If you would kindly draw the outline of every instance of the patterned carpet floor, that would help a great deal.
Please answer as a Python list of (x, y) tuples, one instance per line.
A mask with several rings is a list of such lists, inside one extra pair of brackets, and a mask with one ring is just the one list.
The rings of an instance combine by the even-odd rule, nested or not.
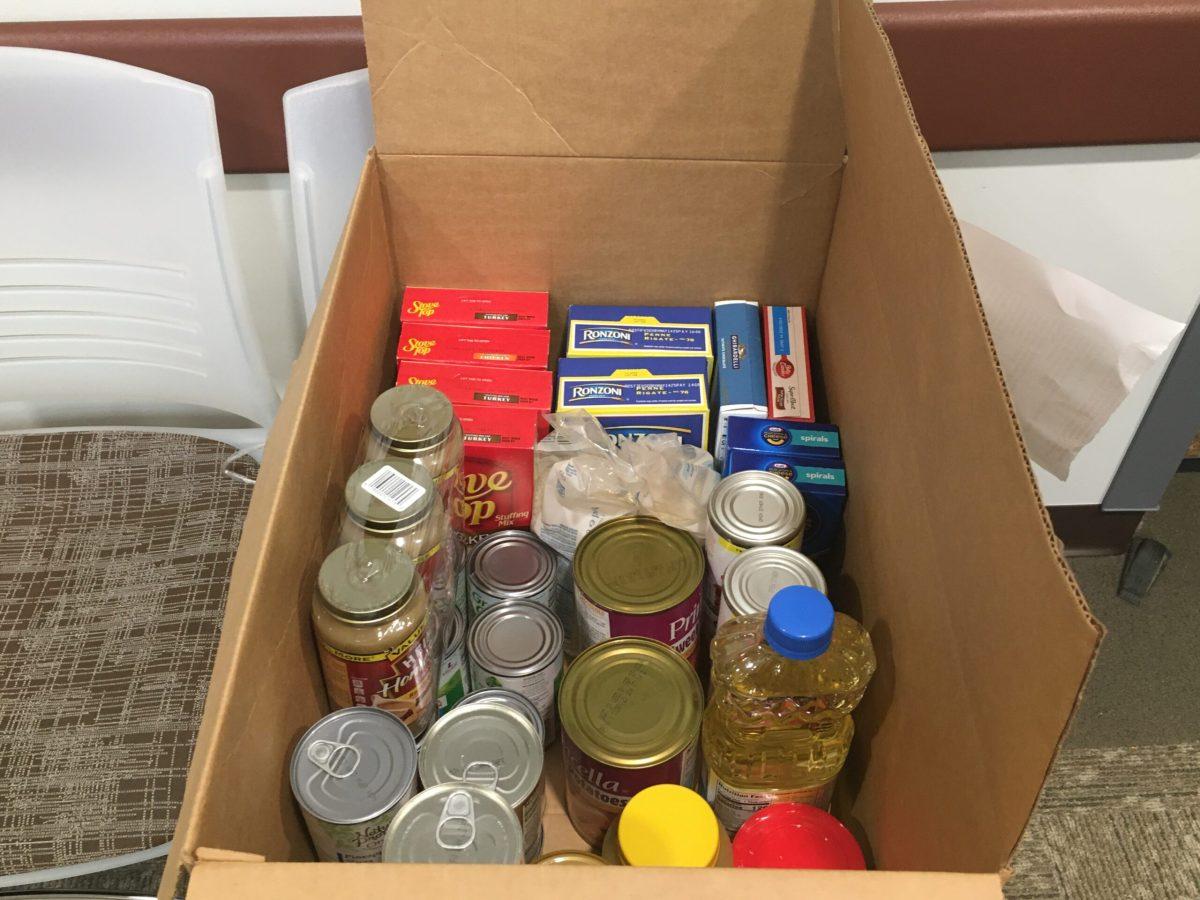
[(1005, 888), (1007, 900), (1164, 900), (1200, 897), (1200, 742), (1161, 746), (1068, 749), (1057, 760), (1013, 863), (1015, 874)]

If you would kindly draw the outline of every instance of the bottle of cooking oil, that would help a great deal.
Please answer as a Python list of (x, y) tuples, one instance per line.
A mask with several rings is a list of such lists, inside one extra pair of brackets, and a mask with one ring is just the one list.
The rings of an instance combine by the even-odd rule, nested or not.
[(856, 620), (835, 611), (824, 593), (810, 587), (788, 586), (774, 594), (766, 613), (735, 617), (720, 627), (712, 645), (712, 694), (703, 719), (702, 743), (708, 771), (707, 796), (723, 826), (732, 834), (755, 812), (775, 802), (802, 802), (827, 809), (835, 779), (846, 758), (854, 730), (851, 713), (861, 699), (877, 665), (869, 634)]

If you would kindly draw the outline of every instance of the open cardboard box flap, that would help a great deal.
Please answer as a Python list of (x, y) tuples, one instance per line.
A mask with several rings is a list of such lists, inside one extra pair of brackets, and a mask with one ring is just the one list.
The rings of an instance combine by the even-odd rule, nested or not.
[[(864, 0), (662, 0), (654, 4), (597, 4), (574, 0), (368, 0), (363, 4), (379, 145), (366, 167), (343, 241), (270, 440), (235, 568), (222, 640), (186, 796), (160, 896), (170, 896), (181, 866), (193, 869), (190, 896), (358, 896), (411, 884), (423, 892), (595, 896), (683, 891), (704, 899), (748, 891), (817, 889), (845, 897), (993, 897), (1072, 712), (1101, 635), (1058, 552), (1032, 479), (958, 235), (881, 30)], [(735, 295), (806, 305), (814, 316), (831, 416), (841, 427), (854, 483), (846, 519), (847, 555), (832, 595), (870, 628), (881, 665), (856, 720), (859, 733), (835, 803), (882, 873), (834, 873), (512, 869), (307, 865), (313, 854), (287, 782), (287, 760), (296, 737), (327, 710), (308, 622), (309, 598), (370, 401), (390, 381), (396, 294), (405, 283), (551, 290), (556, 328), (568, 303), (595, 300), (697, 304)], [(546, 849), (580, 845), (562, 812), (557, 762), (550, 769)], [(259, 855), (269, 862), (243, 862), (203, 847)]]

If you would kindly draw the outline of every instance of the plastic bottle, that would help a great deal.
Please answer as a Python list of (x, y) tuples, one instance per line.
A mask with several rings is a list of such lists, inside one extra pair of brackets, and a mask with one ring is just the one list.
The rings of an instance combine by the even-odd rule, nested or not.
[(602, 857), (608, 864), (641, 867), (731, 867), (733, 863), (732, 845), (728, 836), (720, 826), (712, 810), (700, 795), (682, 785), (660, 784), (643, 789), (631, 798), (619, 817), (608, 830), (603, 844)]
[(732, 834), (754, 813), (772, 803), (801, 802), (827, 809), (835, 778), (846, 760), (854, 730), (851, 713), (861, 699), (877, 666), (869, 634), (856, 620), (835, 611), (825, 595), (810, 587), (788, 586), (775, 594), (766, 613), (736, 617), (722, 625), (712, 643), (712, 694), (703, 719), (702, 743), (708, 771), (707, 796), (723, 826)]

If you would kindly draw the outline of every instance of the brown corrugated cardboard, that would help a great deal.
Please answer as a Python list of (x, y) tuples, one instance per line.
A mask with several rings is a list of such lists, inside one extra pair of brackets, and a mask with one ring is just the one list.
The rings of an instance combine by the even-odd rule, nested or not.
[[(190, 895), (203, 898), (315, 895), (348, 899), (396, 888), (436, 894), (725, 897), (757, 891), (822, 891), (836, 897), (999, 897), (998, 877), (1029, 813), (1094, 653), (1099, 633), (1056, 550), (1038, 500), (956, 232), (874, 15), (862, 0), (716, 0), (600, 5), (576, 0), (431, 0), (427, 3), (367, 0), (365, 17), (382, 154), (369, 160), (341, 247), (271, 438), (236, 564), (222, 645), (162, 897), (171, 892), (179, 865), (194, 866)], [(881, 665), (858, 719), (859, 736), (836, 803), (882, 873), (711, 872), (597, 869), (563, 875), (544, 868), (303, 866), (313, 855), (290, 794), (285, 765), (292, 743), (325, 706), (308, 626), (309, 593), (371, 398), (390, 381), (396, 298), (405, 282), (551, 290), (557, 326), (568, 303), (592, 300), (704, 304), (725, 295), (807, 305), (817, 328), (830, 407), (841, 428), (856, 487), (846, 514), (848, 557), (834, 596), (870, 627)], [(552, 748), (546, 849), (580, 845), (563, 814)], [(238, 863), (203, 854), (202, 847), (262, 855), (267, 863)], [(992, 874), (971, 876), (904, 873), (916, 869)], [(847, 162), (841, 166), (843, 104)]]

